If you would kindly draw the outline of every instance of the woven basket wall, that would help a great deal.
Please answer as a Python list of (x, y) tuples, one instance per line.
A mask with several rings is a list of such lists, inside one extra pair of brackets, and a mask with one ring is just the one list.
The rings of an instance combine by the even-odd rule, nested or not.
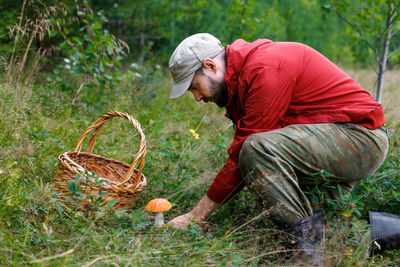
[[(135, 203), (139, 196), (146, 186), (146, 179), (142, 172), (144, 165), (144, 157), (146, 153), (146, 142), (144, 134), (139, 123), (131, 116), (126, 113), (111, 111), (102, 116), (91, 125), (83, 134), (80, 138), (74, 151), (65, 152), (58, 157), (59, 161), (54, 187), (54, 191), (59, 192), (59, 197), (64, 200), (71, 194), (68, 188), (71, 178), (80, 177), (84, 177), (85, 169), (90, 173), (94, 172), (98, 176), (104, 180), (101, 186), (98, 186), (93, 179), (89, 179), (88, 183), (79, 183), (83, 189), (82, 192), (86, 195), (91, 195), (98, 196), (99, 189), (106, 194), (102, 198), (101, 204), (116, 198), (117, 202), (112, 208), (117, 209), (123, 208), (128, 209), (133, 208)], [(139, 135), (140, 139), (139, 149), (131, 165), (115, 160), (92, 154), (97, 134), (106, 121), (113, 117), (120, 117), (125, 118), (132, 123)], [(82, 147), (83, 141), (88, 133), (93, 130), (95, 131), (89, 143), (89, 147), (88, 152), (80, 152)], [(88, 197), (82, 201), (76, 201), (79, 203), (78, 208), (82, 210), (88, 209), (93, 204)], [(74, 205), (72, 201), (67, 202), (67, 204)], [(135, 168), (139, 165), (138, 169)]]

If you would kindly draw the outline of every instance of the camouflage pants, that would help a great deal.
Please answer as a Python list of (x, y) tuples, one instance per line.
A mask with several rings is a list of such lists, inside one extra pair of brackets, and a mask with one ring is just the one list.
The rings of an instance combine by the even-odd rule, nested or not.
[(321, 123), (319, 124), (306, 124), (292, 125), (276, 130), (255, 134), (247, 138), (242, 147), (239, 157), (239, 165), (242, 176), (248, 188), (254, 197), (259, 208), (267, 213), (270, 219), (276, 224), (284, 225), (312, 215), (313, 211), (309, 200), (303, 190), (309, 183), (311, 177), (316, 177), (315, 173), (320, 172), (328, 173), (329, 175), (317, 175), (317, 179), (327, 181), (336, 185), (336, 190), (327, 193), (330, 198), (337, 198), (337, 187), (338, 185), (343, 193), (349, 193), (356, 181), (370, 176), (375, 172), (385, 159), (388, 148), (388, 140), (387, 131), (384, 126), (371, 130), (361, 126), (347, 123)]

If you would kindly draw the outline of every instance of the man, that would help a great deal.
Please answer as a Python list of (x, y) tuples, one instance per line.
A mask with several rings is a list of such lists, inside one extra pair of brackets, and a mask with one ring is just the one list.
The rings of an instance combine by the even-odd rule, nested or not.
[[(169, 226), (176, 228), (185, 228), (194, 220), (203, 222), (221, 205), (246, 185), (254, 197), (258, 206), (278, 225), (283, 226), (290, 234), (295, 236), (299, 244), (312, 258), (320, 263), (323, 234), (323, 212), (313, 212), (311, 205), (302, 189), (307, 183), (306, 177), (312, 177), (313, 173), (321, 171), (330, 174), (319, 177), (340, 187), (342, 192), (349, 192), (357, 181), (373, 174), (385, 159), (388, 147), (388, 140), (382, 106), (378, 103), (359, 85), (325, 57), (306, 45), (290, 42), (274, 42), (263, 38), (252, 43), (238, 40), (224, 48), (216, 37), (203, 33), (191, 36), (182, 41), (172, 54), (169, 64), (174, 82), (169, 98), (177, 98), (189, 90), (197, 101), (213, 102), (220, 107), (225, 107), (227, 117), (232, 120), (236, 128), (234, 140), (228, 151), (229, 158), (200, 202), (189, 212), (170, 221)], [(332, 198), (338, 198), (338, 191), (330, 190), (327, 194)]]

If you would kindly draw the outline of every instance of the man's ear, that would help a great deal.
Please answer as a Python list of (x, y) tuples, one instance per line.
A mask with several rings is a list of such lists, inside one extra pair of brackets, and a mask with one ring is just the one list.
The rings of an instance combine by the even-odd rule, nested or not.
[(202, 63), (204, 68), (211, 71), (215, 73), (217, 72), (217, 66), (215, 62), (211, 59), (209, 58), (205, 58), (207, 59), (204, 59)]

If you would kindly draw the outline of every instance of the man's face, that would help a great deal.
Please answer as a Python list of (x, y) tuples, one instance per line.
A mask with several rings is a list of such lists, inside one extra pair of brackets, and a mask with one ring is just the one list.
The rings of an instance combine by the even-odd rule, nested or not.
[(210, 74), (205, 73), (201, 74), (195, 74), (191, 84), (188, 90), (192, 93), (194, 97), (197, 102), (202, 101), (206, 103), (210, 102), (214, 102), (217, 106), (222, 107), (226, 106), (229, 96), (224, 81), (218, 81)]

